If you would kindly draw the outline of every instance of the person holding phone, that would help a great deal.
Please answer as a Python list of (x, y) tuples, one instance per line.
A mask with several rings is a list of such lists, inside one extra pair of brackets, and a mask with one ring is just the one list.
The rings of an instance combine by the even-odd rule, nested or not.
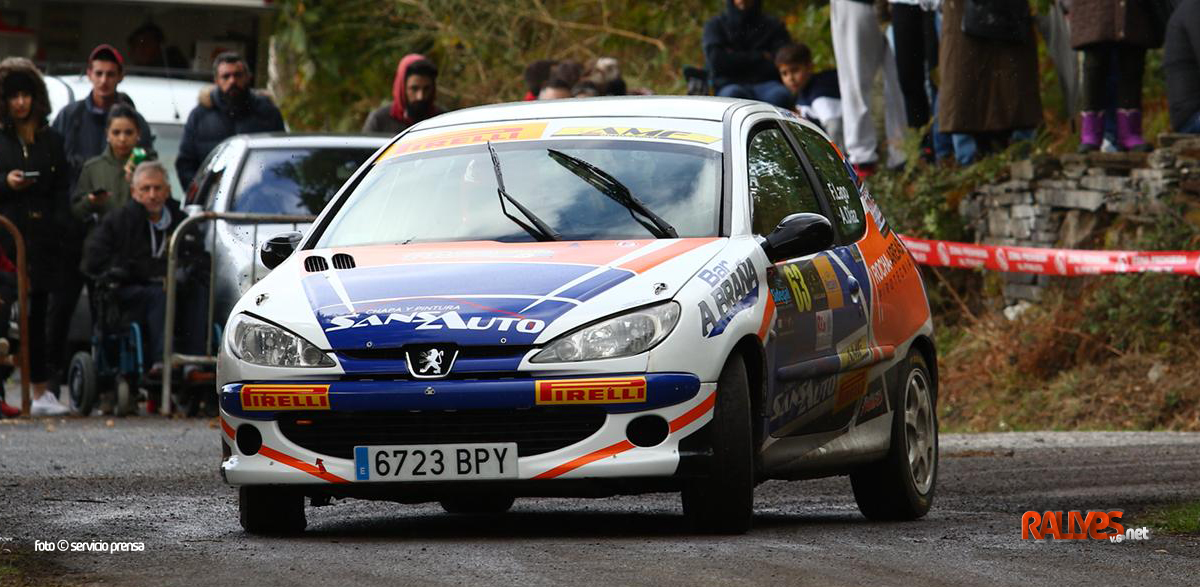
[(130, 178), (136, 163), (132, 155), (140, 140), (140, 132), (136, 112), (130, 107), (118, 104), (112, 107), (107, 116), (106, 127), (107, 147), (103, 153), (88, 160), (83, 167), (72, 196), (71, 210), (75, 217), (87, 224), (89, 232), (107, 212), (122, 207), (130, 198)]
[[(28, 339), (20, 341), (29, 345), (30, 378), (35, 396), (31, 415), (59, 415), (68, 411), (55, 394), (47, 390), (46, 313), (49, 293), (55, 286), (60, 251), (58, 244), (61, 232), (59, 203), (67, 201), (70, 179), (62, 136), (47, 125), (50, 103), (43, 79), (33, 63), (25, 58), (9, 57), (0, 61), (0, 177), (0, 213), (14, 223), (19, 230), (25, 247), (29, 282)], [(15, 244), (7, 231), (0, 230), (0, 245), (7, 251), (16, 251)]]

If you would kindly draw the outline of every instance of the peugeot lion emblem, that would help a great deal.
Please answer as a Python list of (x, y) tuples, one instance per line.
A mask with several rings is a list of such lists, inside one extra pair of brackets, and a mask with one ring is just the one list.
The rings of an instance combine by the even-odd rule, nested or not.
[(414, 345), (407, 348), (405, 352), (408, 370), (414, 378), (423, 379), (432, 379), (445, 377), (451, 370), (458, 353), (456, 345)]

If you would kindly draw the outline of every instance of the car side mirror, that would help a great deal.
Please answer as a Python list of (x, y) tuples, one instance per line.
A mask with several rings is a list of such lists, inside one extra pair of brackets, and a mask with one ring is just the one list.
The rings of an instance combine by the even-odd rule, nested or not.
[(275, 235), (260, 246), (260, 258), (264, 266), (268, 269), (273, 269), (284, 262), (296, 249), (303, 237), (302, 232), (290, 231)]
[(833, 227), (828, 219), (821, 215), (810, 213), (797, 213), (785, 217), (773, 231), (766, 236), (762, 245), (769, 260), (773, 263), (822, 251), (830, 247), (834, 241)]

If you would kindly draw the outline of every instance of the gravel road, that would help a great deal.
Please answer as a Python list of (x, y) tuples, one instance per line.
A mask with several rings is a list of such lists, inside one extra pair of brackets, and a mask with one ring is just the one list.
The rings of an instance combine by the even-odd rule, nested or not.
[[(1200, 537), (1153, 536), (1147, 541), (1022, 541), (1019, 516), (1027, 510), (1125, 510), (1125, 527), (1137, 526), (1138, 513), (1163, 504), (1200, 499), (1200, 434), (1150, 433), (1023, 433), (943, 436), (940, 480), (934, 509), (926, 519), (910, 523), (874, 524), (857, 513), (847, 478), (760, 485), (756, 494), (755, 528), (745, 536), (716, 537), (689, 535), (675, 494), (589, 500), (563, 499), (519, 500), (511, 513), (497, 516), (456, 516), (443, 513), (436, 504), (415, 506), (353, 501), (308, 510), (309, 531), (297, 538), (273, 539), (246, 536), (238, 526), (235, 493), (217, 477), (218, 433), (212, 421), (139, 418), (112, 421), (98, 418), (0, 422), (0, 568), (18, 566), (34, 584), (183, 585), (411, 584), (632, 585), (950, 585), (1111, 584), (1196, 585), (1200, 578)], [(142, 553), (35, 552), (35, 541), (143, 542)], [(16, 574), (0, 572), (0, 584), (18, 580)]]

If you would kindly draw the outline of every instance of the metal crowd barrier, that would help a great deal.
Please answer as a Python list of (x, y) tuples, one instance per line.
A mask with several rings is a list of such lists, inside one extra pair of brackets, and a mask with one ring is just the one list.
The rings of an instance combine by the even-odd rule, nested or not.
[[(257, 281), (258, 254), (258, 225), (263, 224), (293, 224), (293, 228), (302, 223), (313, 223), (317, 216), (202, 211), (190, 214), (181, 222), (172, 235), (168, 246), (165, 282), (165, 312), (162, 362), (164, 367), (160, 413), (165, 416), (171, 413), (172, 375), (176, 366), (187, 364), (204, 365), (216, 365), (216, 355), (189, 355), (174, 353), (174, 336), (177, 280), (176, 275), (179, 239), (190, 226), (203, 221), (226, 220), (253, 225), (251, 272), (251, 285)], [(212, 344), (215, 298), (214, 294), (217, 264), (216, 227), (210, 233), (212, 256), (209, 272), (206, 351), (213, 348)]]
[[(29, 417), (31, 409), (29, 350), (31, 345), (28, 333), (28, 284), (26, 252), (23, 237), (18, 229), (7, 217), (0, 215), (0, 226), (13, 237), (15, 251), (17, 272), (18, 310), (18, 332), (20, 343), (18, 352), (19, 360), (19, 369), (21, 373), (22, 407), (22, 416)], [(7, 325), (10, 316), (3, 316), (2, 318)]]

